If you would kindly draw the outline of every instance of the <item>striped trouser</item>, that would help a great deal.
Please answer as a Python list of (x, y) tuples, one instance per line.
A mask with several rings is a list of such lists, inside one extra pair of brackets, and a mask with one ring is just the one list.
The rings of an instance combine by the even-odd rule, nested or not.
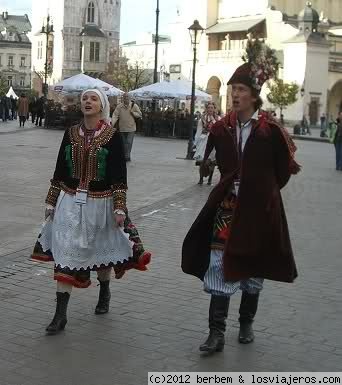
[(211, 294), (215, 295), (226, 296), (230, 297), (231, 295), (235, 294), (238, 289), (248, 292), (250, 294), (257, 294), (262, 290), (264, 278), (250, 278), (246, 280), (236, 281), (237, 282), (229, 281), (225, 281), (223, 271), (223, 251), (212, 249), (210, 257), (210, 263), (207, 271), (204, 278), (204, 291)]

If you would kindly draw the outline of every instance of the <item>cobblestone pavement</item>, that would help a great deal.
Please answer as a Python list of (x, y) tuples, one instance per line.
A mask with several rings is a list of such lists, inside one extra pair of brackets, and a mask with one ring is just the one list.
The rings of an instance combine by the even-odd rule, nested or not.
[(340, 371), (342, 362), (341, 303), (342, 288), (340, 273), (342, 269), (341, 246), (341, 218), (342, 174), (333, 169), (334, 159), (333, 147), (324, 143), (300, 142), (298, 159), (304, 168), (300, 175), (293, 178), (283, 194), (300, 277), (293, 285), (266, 281), (255, 323), (256, 341), (247, 347), (237, 343), (238, 326), (237, 319), (239, 294), (232, 299), (224, 352), (208, 358), (199, 356), (198, 347), (207, 332), (208, 296), (201, 291), (201, 282), (182, 273), (180, 267), (180, 249), (183, 237), (211, 190), (208, 186), (196, 186), (197, 171), (191, 162), (180, 160), (186, 149), (186, 142), (137, 137), (134, 146), (134, 160), (129, 166), (129, 202), (132, 218), (138, 225), (146, 245), (154, 253), (149, 272), (130, 272), (121, 280), (112, 282), (111, 312), (101, 317), (93, 315), (98, 292), (95, 281), (89, 290), (74, 290), (69, 307), (69, 321), (65, 332), (58, 336), (46, 337), (43, 330), (54, 313), (54, 285), (51, 265), (31, 262), (28, 257), (42, 218), (44, 198), (62, 132), (27, 128), (24, 132), (3, 133), (0, 125), (0, 359), (0, 385), (59, 385), (108, 384), (138, 385), (147, 383), (147, 371)]

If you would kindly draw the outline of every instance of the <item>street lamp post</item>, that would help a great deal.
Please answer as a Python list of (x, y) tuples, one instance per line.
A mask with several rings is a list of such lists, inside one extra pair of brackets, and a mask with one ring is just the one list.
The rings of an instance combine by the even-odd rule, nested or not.
[(193, 133), (195, 121), (195, 115), (194, 117), (195, 107), (195, 97), (196, 75), (197, 51), (197, 45), (199, 44), (201, 36), (204, 30), (196, 19), (193, 24), (188, 28), (191, 38), (191, 42), (193, 49), (193, 58), (192, 81), (191, 101), (190, 116), (190, 120), (188, 136), (189, 136), (187, 154), (186, 159), (192, 159), (193, 155), (192, 153), (193, 147)]
[(153, 82), (156, 83), (157, 83), (158, 79), (158, 53), (159, 35), (159, 12), (160, 14), (159, 5), (159, 0), (157, 0), (156, 13), (156, 22), (155, 41), (155, 58), (154, 71)]
[(53, 25), (50, 21), (50, 15), (47, 16), (47, 21), (46, 26), (44, 25), (42, 26), (41, 33), (46, 35), (46, 52), (44, 70), (44, 76), (43, 93), (45, 100), (47, 99), (48, 89), (47, 83), (48, 69), (48, 59), (49, 39), (49, 35), (53, 33), (54, 32)]

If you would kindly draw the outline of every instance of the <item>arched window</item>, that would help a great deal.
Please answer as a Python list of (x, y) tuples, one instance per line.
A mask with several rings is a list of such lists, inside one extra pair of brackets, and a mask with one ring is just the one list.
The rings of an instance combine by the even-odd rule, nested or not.
[(95, 6), (93, 2), (91, 2), (88, 4), (87, 17), (87, 22), (90, 23), (94, 23), (95, 21)]

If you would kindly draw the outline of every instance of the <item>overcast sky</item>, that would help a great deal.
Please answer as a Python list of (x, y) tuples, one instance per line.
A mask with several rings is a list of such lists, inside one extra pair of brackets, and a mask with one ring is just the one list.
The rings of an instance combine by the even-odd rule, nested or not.
[[(121, 42), (126, 42), (131, 40), (135, 40), (136, 35), (140, 32), (155, 31), (155, 20), (156, 0), (122, 0), (121, 13)], [(160, 0), (160, 32), (167, 32), (167, 24), (174, 19), (176, 15), (177, 4), (181, 1), (179, 0)], [(0, 12), (7, 10), (10, 13), (23, 14), (27, 13), (31, 17), (31, 0), (0, 0)]]

